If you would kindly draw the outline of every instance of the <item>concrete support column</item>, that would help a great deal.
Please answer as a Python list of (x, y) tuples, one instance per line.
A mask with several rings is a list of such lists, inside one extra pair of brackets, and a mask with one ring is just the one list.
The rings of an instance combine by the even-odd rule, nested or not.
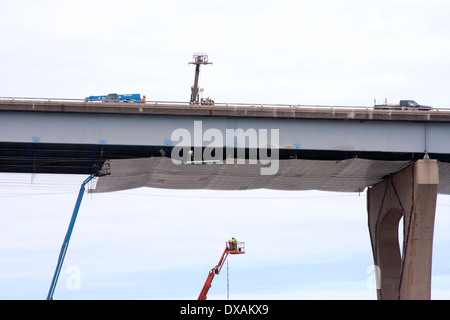
[[(418, 161), (413, 165), (388, 177), (368, 190), (367, 198), (368, 221), (375, 266), (377, 266), (378, 283), (377, 292), (378, 299), (431, 299), (431, 273), (434, 224), (437, 195), (439, 180), (437, 160), (425, 159)], [(398, 232), (399, 221), (403, 216), (403, 249), (401, 254), (399, 245)]]

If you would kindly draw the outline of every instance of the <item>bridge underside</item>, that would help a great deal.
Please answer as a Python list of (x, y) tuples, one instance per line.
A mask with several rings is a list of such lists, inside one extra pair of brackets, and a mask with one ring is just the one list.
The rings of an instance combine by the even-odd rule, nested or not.
[[(61, 174), (91, 174), (94, 163), (102, 167), (106, 160), (109, 161), (113, 175), (100, 179), (96, 192), (104, 192), (145, 186), (158, 188), (189, 189), (243, 190), (261, 188), (285, 190), (311, 190), (359, 192), (380, 181), (385, 177), (410, 165), (415, 161), (423, 158), (425, 154), (411, 153), (311, 150), (279, 149), (279, 167), (274, 175), (261, 175), (261, 167), (267, 167), (275, 164), (263, 164), (259, 161), (255, 164), (248, 164), (249, 149), (245, 152), (247, 159), (245, 164), (240, 164), (237, 159), (226, 160), (226, 151), (224, 150), (224, 162), (212, 164), (174, 164), (170, 158), (172, 146), (136, 146), (89, 144), (8, 143), (0, 143), (0, 172), (42, 173)], [(439, 160), (439, 193), (450, 194), (450, 160), (448, 155), (429, 154), (430, 158)], [(238, 156), (235, 149), (232, 158)]]
[[(108, 161), (112, 175), (100, 178), (94, 192), (107, 192), (131, 189), (143, 187), (177, 189), (245, 190), (262, 188), (280, 190), (312, 190), (350, 192), (361, 192), (383, 180), (388, 176), (412, 165), (414, 161), (394, 161), (353, 158), (345, 160), (325, 160), (289, 159), (279, 160), (277, 164), (277, 173), (273, 175), (261, 175), (261, 168), (266, 168), (275, 164), (261, 164), (238, 163), (238, 159), (230, 159), (229, 163), (190, 163), (174, 164), (171, 159), (163, 157), (113, 160)], [(440, 177), (439, 193), (450, 194), (450, 163), (439, 163)]]
[[(381, 181), (383, 177), (410, 165), (411, 161), (389, 161), (371, 160), (354, 158), (346, 160), (324, 160), (320, 161), (300, 159), (279, 160), (277, 164), (249, 164), (248, 162), (239, 164), (237, 159), (229, 159), (229, 163), (198, 164), (190, 163), (174, 164), (171, 159), (160, 157), (109, 161), (112, 175), (100, 178), (94, 192), (105, 192), (145, 187), (176, 189), (244, 190), (260, 188), (282, 190), (318, 190), (329, 191), (362, 192), (366, 187)], [(261, 169), (276, 165), (277, 173), (273, 175), (261, 175)]]

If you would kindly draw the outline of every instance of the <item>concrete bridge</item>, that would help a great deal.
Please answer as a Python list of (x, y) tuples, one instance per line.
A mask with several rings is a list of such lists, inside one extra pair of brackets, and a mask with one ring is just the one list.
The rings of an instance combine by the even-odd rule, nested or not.
[[(450, 195), (450, 111), (394, 111), (339, 107), (235, 105), (197, 105), (166, 103), (124, 104), (94, 103), (67, 101), (11, 100), (0, 100), (0, 172), (91, 174), (93, 164), (110, 168), (111, 175), (99, 178), (95, 192), (105, 192), (145, 186), (158, 188), (240, 190), (260, 188), (287, 190), (314, 190), (360, 192), (368, 188), (367, 196), (368, 221), (375, 264), (379, 267), (379, 280), (378, 299), (429, 299), (431, 292), (431, 268), (434, 221), (437, 193)], [(403, 252), (398, 247), (398, 225), (402, 216), (404, 225)]]

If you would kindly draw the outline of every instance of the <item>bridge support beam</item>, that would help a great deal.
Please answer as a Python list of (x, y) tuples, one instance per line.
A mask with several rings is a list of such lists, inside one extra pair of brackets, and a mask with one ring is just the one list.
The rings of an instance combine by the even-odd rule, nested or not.
[[(431, 275), (433, 236), (436, 204), (439, 179), (437, 160), (423, 159), (397, 173), (391, 175), (384, 180), (368, 190), (367, 197), (368, 222), (377, 278), (377, 296), (379, 300), (400, 299), (431, 299)], [(403, 216), (403, 249), (401, 254), (398, 236), (399, 222)]]

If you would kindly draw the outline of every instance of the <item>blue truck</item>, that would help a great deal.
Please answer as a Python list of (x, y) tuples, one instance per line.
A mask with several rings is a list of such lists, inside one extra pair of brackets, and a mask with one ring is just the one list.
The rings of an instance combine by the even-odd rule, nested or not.
[(102, 102), (119, 103), (141, 103), (143, 102), (140, 94), (121, 94), (111, 93), (111, 94), (100, 96), (90, 96), (85, 98), (85, 102), (93, 102), (98, 101)]

